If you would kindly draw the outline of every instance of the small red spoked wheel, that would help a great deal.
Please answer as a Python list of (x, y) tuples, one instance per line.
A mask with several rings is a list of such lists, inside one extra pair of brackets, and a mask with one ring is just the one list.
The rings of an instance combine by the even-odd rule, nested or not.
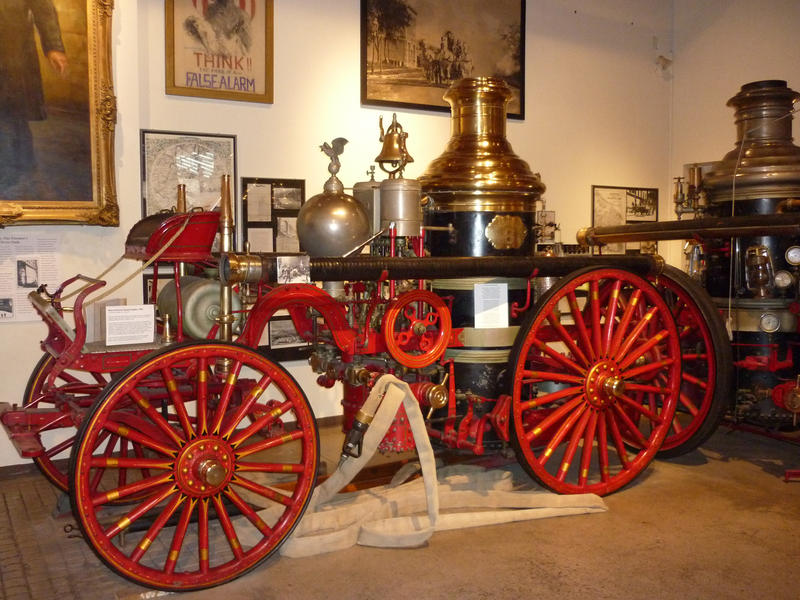
[(706, 441), (717, 428), (731, 402), (734, 375), (732, 350), (723, 321), (708, 294), (693, 280), (675, 267), (665, 266), (663, 273), (652, 281), (669, 306), (678, 328), (682, 358), (682, 375), (679, 399), (671, 428), (658, 453), (658, 458), (668, 458), (682, 455), (693, 450)]
[[(70, 494), (75, 517), (94, 552), (116, 572), (143, 585), (166, 590), (191, 590), (219, 585), (245, 573), (274, 552), (293, 530), (311, 497), (318, 469), (319, 441), (312, 411), (299, 385), (282, 367), (247, 347), (225, 342), (204, 341), (180, 344), (144, 358), (125, 371), (105, 390), (81, 427), (70, 465)], [(104, 456), (93, 453), (98, 439), (108, 431), (146, 447), (145, 457)], [(141, 473), (145, 468), (150, 476), (117, 486), (120, 472)], [(108, 512), (106, 505), (114, 499), (137, 498), (131, 505)], [(91, 483), (98, 475), (116, 484), (97, 492)]]
[(438, 295), (426, 290), (414, 290), (405, 293), (391, 302), (387, 308), (383, 322), (383, 331), (388, 349), (393, 358), (403, 365), (410, 368), (422, 368), (434, 363), (443, 355), (447, 347), (452, 329), (450, 313), (444, 301)]
[(56, 363), (56, 359), (46, 352), (38, 362), (29, 378), (23, 397), (23, 408), (52, 410), (54, 414), (50, 424), (41, 431), (40, 437), (45, 450), (44, 454), (33, 459), (35, 464), (50, 482), (63, 491), (68, 490), (68, 480), (67, 476), (68, 460), (77, 429), (70, 412), (71, 407), (67, 406), (68, 401), (75, 408), (88, 410), (105, 386), (108, 380), (107, 374), (66, 369), (57, 376), (52, 386), (47, 387), (46, 382)]
[[(670, 310), (655, 288), (642, 278), (622, 269), (589, 267), (562, 278), (537, 303), (519, 332), (511, 353), (513, 442), (520, 464), (539, 482), (558, 493), (585, 493), (608, 494), (624, 486), (645, 469), (667, 435), (678, 399), (681, 361), (678, 333)], [(658, 411), (641, 399), (640, 392), (657, 403)], [(632, 451), (626, 445), (631, 438), (640, 446)]]

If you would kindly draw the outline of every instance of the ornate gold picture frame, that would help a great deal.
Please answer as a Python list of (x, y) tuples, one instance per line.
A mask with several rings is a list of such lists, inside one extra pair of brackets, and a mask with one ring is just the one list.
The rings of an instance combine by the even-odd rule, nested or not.
[[(53, 0), (52, 4), (60, 18), (66, 66), (56, 79), (41, 48), (36, 49), (46, 97), (48, 97), (48, 77), (59, 85), (78, 87), (65, 92), (67, 109), (62, 112), (50, 110), (46, 119), (37, 121), (44, 124), (45, 132), (33, 130), (36, 166), (34, 186), (21, 175), (13, 185), (0, 186), (0, 225), (61, 224), (81, 224), (107, 226), (119, 226), (119, 212), (116, 193), (114, 162), (114, 135), (116, 119), (116, 102), (112, 76), (111, 27), (113, 0)], [(69, 157), (69, 164), (57, 164), (61, 157), (53, 157), (48, 149), (73, 142), (79, 145), (79, 152), (73, 152), (70, 147), (60, 154)], [(38, 135), (47, 135), (54, 141), (43, 150)], [(88, 141), (74, 134), (73, 128), (85, 135), (88, 120)], [(74, 186), (61, 185), (71, 177), (76, 181)], [(0, 39), (0, 45), (9, 43), (7, 39)], [(59, 114), (69, 116), (59, 120)], [(88, 82), (88, 100), (86, 96), (86, 86)]]

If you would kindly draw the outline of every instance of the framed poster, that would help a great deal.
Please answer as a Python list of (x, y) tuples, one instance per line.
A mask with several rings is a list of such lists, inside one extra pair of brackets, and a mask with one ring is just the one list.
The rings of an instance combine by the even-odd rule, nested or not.
[(305, 180), (257, 178), (241, 178), (242, 204), (243, 241), (249, 243), (250, 252), (270, 252), (295, 253), (300, 251), (297, 233), (297, 218), (300, 208), (305, 200)]
[(513, 96), (508, 105), (508, 118), (524, 119), (525, 0), (460, 0), (456, 2), (443, 2), (439, 0), (361, 0), (361, 103), (367, 105), (425, 109), (450, 112), (449, 104), (441, 97), (454, 81), (467, 77), (501, 76), (511, 88)]
[(166, 94), (266, 103), (273, 103), (273, 0), (247, 0), (210, 2), (206, 0), (165, 0)]
[(5, 91), (0, 97), (0, 226), (12, 224), (79, 224), (117, 226), (119, 222), (114, 165), (114, 131), (116, 119), (116, 100), (113, 90), (111, 44), (111, 23), (113, 3), (106, 0), (42, 0), (38, 2), (3, 2), (0, 24), (0, 71)]
[[(640, 188), (616, 186), (598, 186), (592, 185), (592, 225), (596, 227), (621, 225), (638, 222), (658, 221), (658, 188)], [(600, 249), (595, 248), (595, 253), (608, 254), (623, 254), (627, 251), (653, 253), (657, 252), (657, 244), (653, 242), (632, 242), (630, 243), (613, 243), (605, 245)]]
[[(236, 179), (236, 136), (229, 135), (177, 132), (150, 130), (141, 130), (142, 198), (142, 215), (144, 216), (175, 208), (178, 184), (185, 184), (187, 209), (199, 208), (211, 210), (217, 207), (220, 199), (222, 175), (230, 175), (234, 187)], [(230, 192), (232, 201), (237, 197), (234, 188)]]

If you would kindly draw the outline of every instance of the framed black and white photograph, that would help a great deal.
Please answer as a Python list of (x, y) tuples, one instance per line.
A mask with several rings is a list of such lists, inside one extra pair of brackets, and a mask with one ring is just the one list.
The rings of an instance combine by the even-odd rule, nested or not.
[(555, 242), (555, 233), (557, 228), (557, 224), (555, 221), (555, 211), (544, 210), (535, 212), (535, 221), (538, 233), (537, 242), (538, 243), (550, 244)]
[[(592, 225), (596, 227), (622, 225), (630, 223), (653, 221), (658, 221), (658, 189), (617, 186), (600, 186), (594, 185), (592, 189)], [(599, 249), (595, 248), (595, 253), (606, 254), (624, 254), (628, 252), (655, 252), (654, 244), (640, 242), (606, 244)]]
[[(161, 211), (175, 209), (178, 184), (184, 184), (186, 188), (187, 211), (196, 208), (211, 210), (218, 207), (221, 194), (221, 175), (230, 175), (234, 188), (236, 180), (236, 136), (229, 135), (149, 130), (141, 130), (142, 174), (142, 215), (147, 216)], [(235, 189), (231, 189), (231, 199), (238, 197)]]
[(262, 342), (268, 341), (268, 346), (262, 345), (259, 349), (267, 352), (268, 356), (279, 361), (307, 359), (311, 350), (311, 344), (307, 342), (298, 334), (290, 317), (272, 317), (268, 323), (268, 333), (266, 339), (262, 338)]
[(365, 105), (425, 109), (449, 112), (449, 104), (443, 100), (443, 94), (453, 82), (463, 78), (491, 76), (502, 78), (510, 87), (513, 95), (508, 105), (508, 118), (524, 119), (525, 61), (525, 0), (460, 0), (456, 2), (442, 2), (438, 0), (361, 0), (361, 102)]
[(294, 253), (300, 251), (299, 239), (297, 231), (297, 217), (291, 216), (277, 216), (276, 223), (275, 251), (281, 253)]
[(297, 216), (301, 207), (305, 200), (305, 180), (243, 177), (241, 181), (242, 205), (243, 241), (248, 242), (251, 252), (279, 252), (288, 253), (299, 252), (299, 241), (297, 235)]
[(273, 189), (273, 207), (277, 210), (299, 210), (303, 200), (302, 188), (298, 187), (285, 187), (275, 186)]

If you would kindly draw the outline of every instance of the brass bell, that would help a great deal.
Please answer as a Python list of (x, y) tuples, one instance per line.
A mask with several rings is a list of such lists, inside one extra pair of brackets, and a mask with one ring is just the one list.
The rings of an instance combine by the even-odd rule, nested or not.
[[(383, 144), (382, 150), (375, 159), (381, 169), (385, 171), (391, 180), (397, 176), (402, 176), (402, 172), (407, 163), (413, 162), (413, 159), (407, 151), (405, 141), (408, 135), (397, 121), (396, 113), (394, 113), (392, 122), (385, 133), (383, 127), (382, 116), (379, 117), (379, 125), (381, 133), (379, 139)], [(386, 167), (386, 163), (391, 167)]]

